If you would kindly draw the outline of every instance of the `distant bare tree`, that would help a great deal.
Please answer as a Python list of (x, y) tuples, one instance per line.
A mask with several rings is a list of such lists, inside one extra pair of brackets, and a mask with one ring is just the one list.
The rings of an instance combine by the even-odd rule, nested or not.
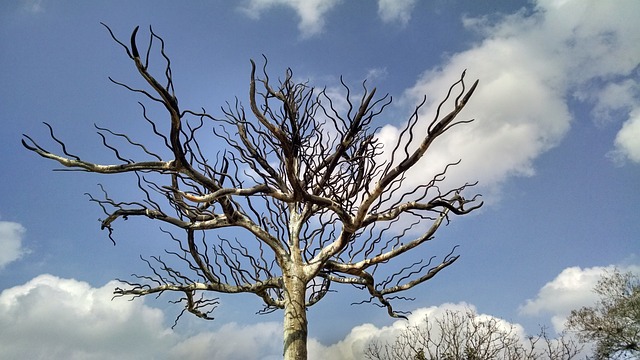
[(640, 359), (640, 278), (632, 272), (621, 273), (618, 269), (603, 276), (593, 290), (600, 296), (598, 303), (593, 306), (587, 306), (572, 311), (567, 321), (567, 328), (575, 332), (583, 342), (592, 342), (595, 346), (594, 353), (595, 359)]
[(440, 317), (431, 318), (426, 317), (424, 323), (408, 327), (401, 331), (393, 343), (384, 344), (374, 341), (365, 349), (365, 358), (371, 360), (405, 360), (409, 359), (418, 360), (569, 360), (575, 358), (579, 353), (581, 349), (574, 341), (563, 335), (555, 339), (550, 338), (543, 327), (538, 335), (522, 339), (513, 325), (503, 323), (495, 318), (481, 318), (474, 310), (468, 309), (464, 312), (448, 310)]
[[(147, 50), (140, 56), (134, 29), (128, 47), (107, 27), (113, 39), (122, 47), (149, 88), (139, 89), (111, 79), (115, 83), (166, 109), (166, 120), (154, 120), (141, 102), (142, 116), (170, 156), (163, 156), (125, 134), (97, 126), (103, 144), (117, 159), (115, 164), (106, 165), (87, 161), (69, 152), (48, 123), (51, 138), (61, 147), (58, 155), (45, 149), (26, 134), (22, 144), (28, 149), (73, 170), (104, 174), (135, 173), (141, 198), (136, 201), (115, 201), (104, 189), (101, 196), (89, 196), (106, 214), (101, 224), (113, 242), (113, 226), (117, 220), (141, 216), (183, 231), (183, 237), (167, 231), (180, 250), (169, 251), (186, 269), (174, 266), (157, 256), (146, 261), (152, 272), (115, 290), (115, 296), (139, 296), (169, 292), (181, 293), (185, 310), (208, 320), (218, 301), (208, 293), (255, 293), (265, 304), (262, 313), (284, 308), (284, 353), (286, 359), (306, 359), (307, 309), (328, 294), (331, 284), (348, 284), (366, 291), (369, 297), (364, 301), (384, 307), (392, 318), (404, 316), (392, 307), (392, 300), (407, 299), (396, 295), (426, 281), (459, 259), (453, 250), (435, 265), (433, 256), (411, 264), (401, 260), (395, 270), (379, 273), (402, 255), (432, 240), (438, 228), (449, 220), (450, 214), (465, 215), (481, 206), (476, 195), (466, 199), (462, 194), (473, 183), (446, 190), (439, 188), (449, 167), (414, 187), (406, 187), (407, 172), (423, 158), (436, 139), (456, 125), (473, 121), (456, 119), (477, 87), (477, 80), (467, 89), (463, 75), (451, 86), (424, 133), (416, 131), (426, 98), (414, 110), (393, 149), (383, 149), (391, 156), (381, 161), (383, 150), (371, 122), (392, 102), (389, 96), (376, 97), (376, 90), (362, 84), (361, 94), (357, 97), (343, 81), (345, 112), (326, 92), (295, 81), (291, 69), (277, 82), (267, 75), (265, 59), (260, 76), (255, 63), (251, 61), (248, 110), (237, 99), (223, 107), (221, 116), (181, 108), (174, 92), (173, 70), (162, 39), (151, 29)], [(156, 44), (165, 69), (157, 79), (148, 68)], [(223, 153), (205, 154), (201, 134), (210, 135), (214, 143), (227, 146)], [(123, 140), (144, 157), (140, 160), (128, 159), (112, 140)], [(221, 229), (238, 229), (231, 233)]]

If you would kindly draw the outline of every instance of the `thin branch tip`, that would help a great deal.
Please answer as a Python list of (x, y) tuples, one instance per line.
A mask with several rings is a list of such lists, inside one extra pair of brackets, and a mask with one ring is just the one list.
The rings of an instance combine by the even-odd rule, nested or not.
[(136, 26), (132, 33), (131, 38), (131, 46), (132, 54), (134, 58), (139, 58), (139, 53), (136, 44), (136, 36), (139, 29), (139, 26)]
[[(20, 140), (23, 146), (24, 147), (29, 150), (31, 151), (35, 151), (38, 150), (34, 147), (30, 145), (28, 145), (24, 138)], [(32, 141), (26, 134), (23, 134), (24, 137)]]

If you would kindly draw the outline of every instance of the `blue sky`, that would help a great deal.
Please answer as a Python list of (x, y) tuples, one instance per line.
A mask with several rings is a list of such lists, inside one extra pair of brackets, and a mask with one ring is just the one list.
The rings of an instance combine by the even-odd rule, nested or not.
[[(391, 143), (422, 95), (429, 96), (425, 117), (464, 68), (469, 78), (480, 78), (480, 86), (463, 115), (477, 120), (442, 139), (419, 170), (409, 174), (408, 183), (423, 182), (426, 174), (451, 160), (463, 159), (449, 176), (451, 184), (478, 180), (485, 207), (442, 228), (434, 245), (421, 248), (414, 256), (445, 255), (454, 244), (462, 258), (431, 281), (409, 292), (416, 300), (399, 306), (414, 313), (410, 321), (465, 305), (522, 327), (522, 332), (536, 332), (540, 323), (559, 331), (569, 310), (594, 301), (590, 290), (602, 271), (615, 267), (640, 272), (640, 67), (640, 4), (636, 1), (381, 1), (261, 0), (230, 2), (195, 2), (185, 5), (167, 1), (105, 2), (27, 0), (0, 3), (0, 153), (2, 164), (0, 202), (0, 348), (11, 357), (85, 358), (230, 359), (277, 358), (281, 355), (281, 313), (258, 317), (259, 301), (250, 295), (224, 297), (212, 323), (185, 316), (174, 330), (170, 328), (179, 309), (167, 303), (168, 298), (111, 302), (112, 280), (146, 271), (138, 256), (160, 254), (168, 242), (152, 223), (134, 220), (120, 224), (115, 248), (99, 226), (100, 211), (83, 193), (98, 193), (100, 183), (122, 199), (135, 196), (131, 179), (52, 171), (57, 166), (24, 150), (19, 143), (24, 132), (53, 149), (43, 120), (51, 124), (72, 151), (96, 163), (114, 160), (101, 145), (93, 124), (145, 137), (147, 129), (140, 116), (139, 97), (109, 82), (107, 76), (135, 85), (141, 83), (133, 65), (99, 22), (107, 23), (120, 38), (127, 39), (135, 25), (145, 32), (149, 24), (164, 38), (172, 63), (176, 92), (184, 108), (205, 108), (214, 114), (225, 101), (247, 97), (250, 59), (266, 55), (274, 78), (290, 66), (298, 77), (330, 90), (338, 89), (340, 74), (355, 87), (365, 78), (382, 93), (391, 93), (395, 103), (379, 119), (381, 141)], [(310, 309), (310, 354), (355, 359), (368, 339), (388, 339), (407, 322), (398, 322), (376, 307), (348, 305), (365, 295), (344, 287)]]

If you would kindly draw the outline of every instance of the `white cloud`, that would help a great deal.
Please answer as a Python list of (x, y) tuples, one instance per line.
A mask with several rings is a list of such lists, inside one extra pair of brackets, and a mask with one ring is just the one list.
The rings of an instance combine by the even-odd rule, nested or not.
[[(371, 342), (375, 341), (381, 344), (392, 344), (401, 332), (411, 326), (424, 326), (427, 316), (432, 322), (436, 319), (443, 319), (448, 311), (463, 315), (469, 310), (477, 314), (473, 321), (482, 322), (494, 321), (498, 328), (511, 333), (520, 338), (523, 343), (527, 343), (527, 335), (522, 326), (516, 323), (512, 323), (488, 314), (478, 314), (476, 308), (470, 304), (462, 302), (457, 304), (447, 303), (426, 308), (419, 308), (413, 311), (407, 320), (400, 320), (393, 322), (390, 326), (377, 327), (372, 324), (364, 324), (354, 327), (344, 339), (334, 344), (325, 346), (314, 340), (310, 341), (308, 347), (310, 360), (323, 359), (362, 359), (366, 349)], [(431, 330), (431, 338), (439, 339), (438, 326), (434, 326)], [(539, 351), (545, 351), (541, 347)]]
[[(597, 295), (593, 293), (593, 288), (604, 273), (617, 267), (622, 272), (632, 271), (640, 274), (640, 265), (627, 264), (626, 265), (586, 268), (572, 267), (565, 269), (552, 280), (543, 286), (534, 299), (527, 300), (525, 304), (520, 307), (519, 312), (524, 316), (537, 315), (550, 315), (554, 330), (559, 334), (564, 328), (564, 323), (571, 310), (587, 305), (593, 304), (597, 299)], [(331, 345), (323, 345), (312, 339), (309, 342), (309, 359), (361, 359), (368, 344), (372, 341), (377, 341), (381, 343), (392, 343), (402, 330), (408, 327), (422, 324), (425, 318), (435, 319), (443, 316), (447, 311), (464, 312), (468, 309), (478, 311), (472, 304), (462, 302), (457, 304), (447, 303), (426, 308), (419, 308), (414, 310), (407, 321), (403, 320), (394, 321), (390, 326), (377, 327), (372, 324), (363, 324), (354, 327), (343, 340)], [(484, 320), (495, 319), (503, 329), (511, 329), (524, 341), (528, 335), (520, 324), (506, 321), (489, 314), (477, 314), (477, 320)]]
[(249, 0), (248, 4), (240, 9), (246, 14), (254, 19), (258, 19), (263, 12), (273, 7), (282, 6), (293, 9), (297, 14), (300, 19), (298, 28), (303, 38), (309, 38), (322, 32), (324, 25), (324, 17), (326, 13), (338, 4), (340, 0)]
[(416, 0), (378, 0), (378, 14), (384, 23), (388, 23), (397, 22), (404, 26), (407, 24), (411, 17), (411, 13), (416, 3)]
[[(35, 278), (25, 284), (4, 290), (0, 295), (0, 346), (4, 358), (11, 359), (38, 358), (57, 359), (139, 359), (144, 358), (194, 360), (214, 358), (224, 360), (267, 359), (278, 359), (282, 357), (282, 322), (263, 322), (250, 325), (224, 324), (216, 331), (203, 332), (190, 337), (185, 337), (167, 328), (162, 310), (145, 305), (143, 298), (130, 301), (123, 299), (111, 300), (113, 288), (117, 286), (117, 282), (111, 282), (99, 288), (93, 288), (87, 283), (71, 279), (65, 279), (45, 274)], [(438, 317), (448, 310), (461, 311), (474, 307), (464, 303), (417, 309), (409, 317), (409, 321), (400, 320), (379, 328), (371, 324), (356, 325), (343, 340), (335, 344), (326, 346), (310, 337), (308, 344), (310, 359), (359, 359), (371, 340), (392, 341), (399, 332), (407, 326), (421, 323), (425, 316)], [(490, 315), (478, 315), (485, 318)]]
[(372, 341), (378, 341), (381, 343), (392, 343), (402, 330), (406, 329), (409, 326), (414, 326), (423, 322), (426, 316), (433, 317), (438, 317), (444, 315), (447, 310), (458, 311), (464, 311), (467, 309), (476, 309), (471, 305), (464, 303), (454, 304), (446, 303), (439, 306), (434, 306), (426, 308), (419, 308), (415, 310), (408, 316), (408, 320), (400, 320), (394, 321), (391, 325), (378, 328), (372, 324), (363, 324), (354, 327), (344, 339), (334, 344), (327, 346), (322, 345), (316, 341), (309, 342), (309, 360), (324, 359), (360, 359), (364, 358), (364, 352), (368, 345)]
[[(45, 274), (35, 278), (25, 284), (4, 290), (0, 295), (0, 346), (3, 350), (3, 358), (12, 359), (34, 358), (61, 359), (137, 359), (142, 358), (196, 360), (214, 358), (224, 360), (259, 359), (279, 359), (282, 355), (282, 322), (261, 322), (249, 325), (224, 324), (215, 331), (207, 331), (188, 337), (167, 328), (162, 310), (146, 305), (143, 299), (128, 301), (124, 299), (111, 300), (113, 288), (119, 284), (111, 282), (99, 288), (93, 288), (87, 283), (71, 279), (64, 279)], [(415, 309), (407, 320), (397, 320), (387, 326), (378, 327), (370, 323), (354, 326), (342, 341), (327, 346), (312, 338), (308, 340), (309, 359), (361, 359), (369, 342), (391, 343), (406, 326), (421, 325), (427, 316), (432, 319), (442, 317), (447, 311), (462, 312), (468, 310), (477, 311), (473, 305), (467, 303), (447, 304)], [(562, 330), (564, 319), (571, 309), (590, 304), (595, 300), (592, 289), (602, 274), (614, 266), (583, 269), (575, 267), (567, 268), (541, 289), (535, 299), (528, 300), (519, 310), (523, 315), (550, 314), (556, 331)], [(512, 328), (519, 337), (526, 339), (523, 326), (486, 314), (477, 314), (477, 320), (494, 319), (506, 329)], [(640, 266), (636, 265), (619, 266), (620, 271), (634, 271), (640, 273)]]
[(169, 358), (183, 360), (216, 359), (236, 360), (245, 359), (282, 359), (283, 335), (282, 323), (274, 322), (262, 322), (256, 324), (241, 326), (235, 323), (224, 324), (218, 331), (202, 333), (189, 338), (176, 345), (170, 352)]
[[(470, 49), (450, 56), (442, 67), (425, 72), (405, 94), (401, 104), (415, 104), (427, 93), (428, 101), (421, 114), (423, 127), (416, 129), (416, 133), (423, 133), (437, 106), (451, 84), (467, 69), (468, 86), (478, 77), (481, 83), (466, 109), (459, 115), (460, 119), (476, 118), (476, 122), (456, 128), (434, 145), (426, 157), (429, 161), (408, 177), (416, 183), (424, 181), (425, 173), (434, 174), (443, 169), (445, 164), (462, 159), (462, 164), (451, 170), (448, 177), (453, 186), (476, 180), (490, 191), (498, 189), (502, 182), (512, 176), (534, 175), (534, 161), (538, 156), (559, 144), (568, 131), (573, 120), (567, 100), (574, 95), (581, 95), (581, 99), (594, 99), (599, 90), (616, 80), (621, 81), (633, 76), (640, 54), (640, 24), (630, 14), (640, 13), (640, 3), (636, 1), (605, 2), (597, 1), (569, 0), (563, 2), (539, 1), (532, 12), (521, 11), (492, 22), (487, 19), (465, 19), (465, 25), (484, 35), (485, 39)], [(631, 121), (615, 144), (629, 154), (635, 154), (635, 141), (628, 135), (638, 130)], [(381, 142), (391, 145), (398, 130), (387, 126), (379, 135)], [(640, 108), (638, 97), (628, 96), (624, 100), (628, 105)], [(612, 99), (608, 106), (616, 105)]]
[[(325, 17), (327, 13), (341, 2), (341, 0), (248, 0), (245, 5), (240, 7), (240, 10), (253, 19), (259, 19), (262, 13), (274, 7), (280, 6), (289, 8), (295, 11), (299, 18), (298, 28), (301, 34), (302, 38), (309, 38), (319, 34), (324, 30), (325, 21)], [(407, 24), (411, 17), (411, 13), (416, 3), (416, 0), (378, 0), (378, 14), (384, 23), (392, 23), (396, 22), (403, 26)]]
[[(562, 331), (567, 317), (572, 310), (591, 305), (597, 301), (598, 297), (593, 291), (593, 289), (604, 273), (613, 271), (615, 267), (614, 265), (603, 267), (595, 267), (583, 269), (579, 267), (571, 267), (564, 270), (553, 280), (544, 285), (537, 294), (536, 298), (527, 300), (520, 308), (520, 313), (524, 315), (537, 315), (543, 313), (552, 315), (551, 321), (556, 331)], [(635, 265), (617, 267), (622, 272), (632, 271), (640, 274), (640, 266)]]
[(22, 241), (23, 237), (26, 230), (21, 224), (13, 222), (0, 221), (0, 269), (4, 268), (8, 264), (21, 258), (27, 251), (23, 248)]
[(71, 279), (63, 279), (50, 275), (41, 275), (22, 285), (3, 290), (0, 294), (0, 346), (3, 358), (10, 359), (124, 359), (157, 358), (168, 350), (174, 335), (163, 325), (163, 316), (162, 311), (145, 306), (143, 300), (129, 301), (122, 299), (111, 301), (113, 288), (118, 284), (111, 282), (100, 288), (92, 288), (89, 284)]
[(224, 324), (215, 332), (205, 332), (189, 337), (173, 331), (168, 327), (162, 310), (146, 305), (143, 299), (130, 300), (122, 298), (113, 299), (113, 289), (120, 284), (112, 281), (96, 289), (85, 282), (43, 274), (24, 284), (3, 290), (0, 294), (0, 347), (3, 359), (50, 359), (54, 360), (71, 359), (85, 360), (132, 359), (160, 359), (201, 360), (214, 358), (223, 360), (272, 359), (282, 358), (282, 323), (266, 322), (243, 326), (233, 323)]
[[(282, 340), (281, 323), (259, 323), (251, 326), (240, 326), (236, 324), (226, 324), (218, 331), (197, 335), (179, 344), (170, 353), (172, 359), (203, 359), (214, 350), (215, 358), (224, 359), (247, 359), (251, 358), (276, 359), (280, 357)], [(462, 312), (467, 310), (478, 311), (473, 304), (463, 303), (446, 303), (436, 306), (415, 309), (406, 320), (396, 320), (389, 325), (379, 327), (372, 324), (363, 324), (354, 326), (344, 339), (329, 345), (323, 344), (310, 337), (308, 341), (309, 360), (332, 359), (362, 359), (365, 350), (371, 341), (377, 341), (381, 343), (392, 343), (401, 332), (408, 327), (423, 324), (425, 317), (433, 319), (442, 317), (447, 311)], [(614, 265), (584, 269), (575, 267), (567, 268), (540, 290), (536, 298), (528, 301), (521, 307), (520, 312), (525, 315), (531, 315), (543, 313), (550, 314), (556, 331), (561, 331), (565, 317), (572, 309), (592, 303), (596, 299), (592, 292), (593, 287), (604, 272), (613, 270)], [(520, 324), (504, 320), (489, 314), (478, 314), (476, 319), (484, 321), (494, 319), (505, 329), (511, 329), (524, 341), (527, 334)], [(640, 272), (640, 266), (634, 265), (617, 266), (622, 271), (633, 271)], [(238, 347), (238, 341), (246, 341), (256, 345), (252, 348)]]
[(620, 82), (612, 82), (605, 86), (599, 91), (593, 93), (593, 99), (596, 103), (592, 112), (595, 121), (604, 124), (614, 121), (616, 116), (622, 113), (628, 114), (632, 109), (640, 97), (640, 84), (631, 78)]
[(621, 129), (618, 133), (615, 140), (615, 145), (616, 149), (615, 152), (619, 157), (624, 158), (636, 163), (640, 163), (640, 107), (630, 113), (629, 118), (623, 125)]

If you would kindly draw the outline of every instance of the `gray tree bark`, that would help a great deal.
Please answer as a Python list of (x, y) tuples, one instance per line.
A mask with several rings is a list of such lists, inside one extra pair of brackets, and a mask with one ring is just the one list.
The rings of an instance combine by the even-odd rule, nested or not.
[(294, 360), (307, 359), (307, 341), (308, 331), (307, 316), (305, 304), (306, 283), (302, 273), (301, 269), (291, 270), (292, 274), (288, 275), (284, 275), (284, 308), (284, 359), (289, 360)]

